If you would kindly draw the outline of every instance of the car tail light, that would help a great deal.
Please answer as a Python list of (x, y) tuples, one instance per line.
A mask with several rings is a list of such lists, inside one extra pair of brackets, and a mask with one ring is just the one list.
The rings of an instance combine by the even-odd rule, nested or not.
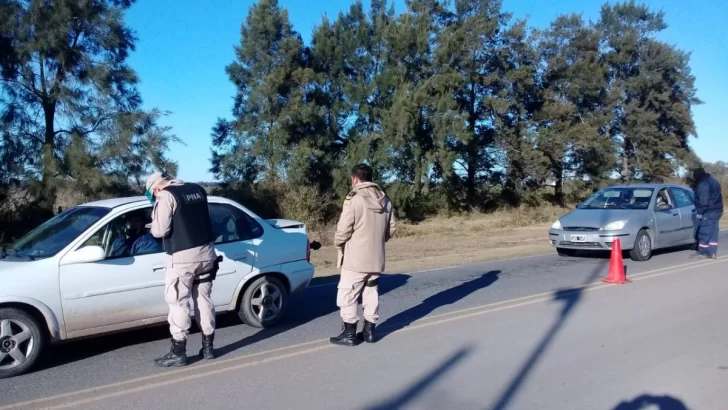
[(310, 263), (311, 257), (311, 247), (310, 240), (307, 239), (307, 250), (306, 259), (308, 263)]

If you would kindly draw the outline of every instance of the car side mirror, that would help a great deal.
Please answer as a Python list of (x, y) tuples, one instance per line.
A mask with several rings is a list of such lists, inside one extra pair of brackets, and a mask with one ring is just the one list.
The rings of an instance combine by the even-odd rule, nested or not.
[(66, 265), (90, 263), (103, 261), (106, 257), (104, 249), (99, 246), (86, 246), (75, 251), (65, 256), (61, 262), (61, 265)]

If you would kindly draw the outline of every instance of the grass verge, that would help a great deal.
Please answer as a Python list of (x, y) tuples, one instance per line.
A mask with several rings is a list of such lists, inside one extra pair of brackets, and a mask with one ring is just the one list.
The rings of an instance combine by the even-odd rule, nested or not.
[[(468, 216), (445, 218), (446, 217), (433, 218), (419, 224), (400, 223), (396, 237), (387, 244), (387, 273), (410, 272), (471, 263), (530, 256), (554, 252), (548, 241), (548, 230), (553, 221), (569, 209), (550, 207), (535, 209), (522, 209), (497, 212), (485, 215), (477, 214)], [(336, 250), (331, 244), (334, 227), (310, 234), (312, 238), (324, 244), (321, 249), (312, 252), (312, 262), (316, 268), (316, 277), (324, 277), (338, 274), (335, 264), (336, 258)], [(728, 228), (728, 214), (721, 221), (722, 230)]]
[[(551, 248), (548, 242), (547, 230), (553, 221), (567, 210), (559, 208), (546, 207), (537, 209), (523, 209), (497, 212), (485, 215), (477, 214), (447, 218), (443, 217), (433, 218), (418, 224), (399, 223), (396, 237), (387, 244), (387, 272), (393, 273), (414, 271), (484, 261), (541, 254), (548, 252)], [(336, 251), (331, 244), (334, 227), (329, 228), (312, 234), (312, 239), (320, 241), (324, 246), (317, 251), (312, 252), (312, 262), (316, 266), (316, 277), (333, 275), (339, 273), (335, 266)]]

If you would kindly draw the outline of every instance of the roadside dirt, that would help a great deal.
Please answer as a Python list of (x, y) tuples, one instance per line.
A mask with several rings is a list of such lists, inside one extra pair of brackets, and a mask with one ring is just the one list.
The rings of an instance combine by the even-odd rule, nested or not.
[[(395, 238), (387, 244), (387, 273), (413, 272), (471, 263), (530, 256), (555, 252), (548, 242), (548, 230), (551, 223), (538, 223), (527, 226), (530, 215), (505, 213), (486, 216), (443, 218), (438, 218), (416, 225), (402, 224)], [(316, 268), (315, 277), (326, 277), (339, 274), (335, 264), (337, 251), (331, 246), (324, 246), (317, 251), (312, 251), (312, 261)], [(333, 235), (333, 229), (320, 235), (312, 235), (314, 239), (327, 243)], [(539, 216), (539, 220), (552, 220), (551, 211)], [(721, 221), (721, 229), (728, 229), (728, 214)], [(522, 227), (506, 228), (506, 226), (518, 226)]]
[[(443, 231), (439, 233), (395, 238), (387, 244), (387, 273), (408, 272), (485, 261), (541, 254), (553, 251), (548, 242), (548, 225), (535, 226), (508, 230), (498, 229), (487, 232), (474, 232), (465, 228), (461, 233)], [(312, 261), (316, 267), (316, 278), (339, 274), (335, 266), (336, 250), (331, 245), (312, 252)]]

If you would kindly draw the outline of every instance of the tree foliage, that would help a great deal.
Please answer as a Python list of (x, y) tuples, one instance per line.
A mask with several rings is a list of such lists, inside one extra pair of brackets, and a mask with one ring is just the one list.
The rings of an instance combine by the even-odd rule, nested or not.
[(434, 202), (452, 211), (509, 204), (537, 204), (546, 184), (554, 182), (553, 202), (566, 203), (565, 184), (571, 180), (596, 187), (614, 179), (655, 181), (668, 178), (696, 159), (688, 144), (688, 137), (696, 135), (690, 107), (699, 104), (686, 53), (654, 37), (666, 27), (663, 15), (633, 1), (603, 5), (598, 22), (586, 22), (577, 14), (559, 15), (546, 30), (532, 30), (525, 20), (514, 20), (498, 0), (406, 0), (406, 10), (397, 15), (387, 0), (374, 0), (367, 11), (359, 1), (333, 20), (326, 16), (313, 32), (311, 45), (306, 48), (276, 0), (261, 0), (252, 7), (244, 24), (236, 61), (227, 69), (238, 91), (231, 121), (220, 120), (213, 133), (213, 171), (225, 182), (281, 180), (318, 186), (322, 192), (341, 196), (348, 187), (347, 171), (355, 162), (368, 162), (395, 197), (399, 208), (410, 214), (428, 212)]
[(43, 208), (54, 209), (58, 181), (70, 181), (91, 197), (140, 178), (153, 168), (175, 171), (176, 165), (165, 157), (167, 145), (177, 139), (166, 128), (158, 125), (159, 118), (166, 113), (157, 110), (143, 111), (141, 96), (136, 88), (138, 80), (136, 73), (126, 62), (136, 40), (133, 31), (124, 24), (124, 13), (133, 0), (5, 0), (0, 3), (0, 47), (2, 51), (0, 83), (0, 157), (2, 161), (3, 180), (16, 179), (30, 182)]

